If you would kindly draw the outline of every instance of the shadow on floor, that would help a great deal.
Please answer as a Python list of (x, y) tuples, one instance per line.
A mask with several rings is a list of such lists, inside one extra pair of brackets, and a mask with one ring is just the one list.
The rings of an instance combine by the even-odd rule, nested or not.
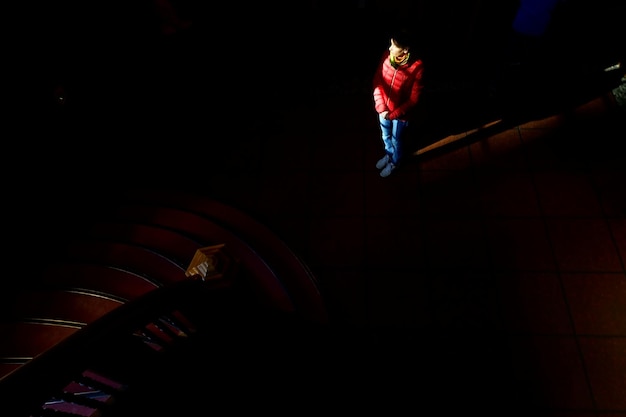
[(417, 153), (450, 136), (459, 135), (459, 138), (428, 151), (428, 155), (433, 155), (459, 148), (501, 132), (534, 120), (538, 120), (557, 114), (568, 114), (577, 107), (594, 99), (604, 96), (621, 83), (621, 71), (601, 71), (582, 73), (559, 73), (542, 68), (509, 67), (503, 72), (498, 80), (488, 79), (479, 80), (473, 84), (457, 87), (437, 88), (426, 90), (421, 103), (419, 119), (412, 129), (409, 145), (411, 153)]

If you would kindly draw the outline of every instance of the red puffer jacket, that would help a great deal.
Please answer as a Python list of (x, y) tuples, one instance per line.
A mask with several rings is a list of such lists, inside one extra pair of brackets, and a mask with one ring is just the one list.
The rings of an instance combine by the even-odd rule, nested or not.
[(410, 109), (416, 105), (419, 99), (422, 88), (423, 62), (420, 60), (409, 61), (408, 64), (399, 66), (397, 69), (392, 66), (389, 57), (389, 51), (385, 51), (373, 79), (373, 94), (376, 113), (380, 113), (384, 111), (389, 111), (388, 119), (404, 119)]

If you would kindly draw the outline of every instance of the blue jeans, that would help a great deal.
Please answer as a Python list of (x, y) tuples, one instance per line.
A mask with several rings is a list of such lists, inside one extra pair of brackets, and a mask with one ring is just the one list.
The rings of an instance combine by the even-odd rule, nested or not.
[(388, 120), (379, 115), (379, 120), (381, 131), (383, 144), (384, 144), (385, 151), (390, 157), (391, 161), (394, 165), (398, 165), (404, 155), (403, 154), (403, 150), (402, 135), (405, 129), (408, 125), (408, 121), (398, 120), (399, 119), (392, 120)]

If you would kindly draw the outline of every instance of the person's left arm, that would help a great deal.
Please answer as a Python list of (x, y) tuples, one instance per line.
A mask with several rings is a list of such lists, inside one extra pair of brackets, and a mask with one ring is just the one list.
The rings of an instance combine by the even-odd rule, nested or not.
[(389, 113), (388, 119), (393, 119), (400, 118), (408, 113), (410, 109), (417, 105), (420, 98), (423, 87), (422, 77), (423, 73), (423, 69), (421, 64), (417, 64), (414, 76), (410, 78), (410, 83), (405, 87), (409, 90), (408, 99), (398, 107), (394, 111)]

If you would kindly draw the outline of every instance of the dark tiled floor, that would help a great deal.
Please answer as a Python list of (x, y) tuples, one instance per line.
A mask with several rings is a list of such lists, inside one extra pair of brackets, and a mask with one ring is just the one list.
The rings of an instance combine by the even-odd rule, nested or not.
[[(41, 145), (57, 157), (53, 165), (43, 154), (36, 157), (55, 168), (37, 182), (38, 198), (21, 188), (19, 194), (35, 214), (39, 198), (45, 198), (53, 214), (57, 200), (76, 201), (73, 214), (91, 203), (83, 194), (108, 194), (127, 187), (186, 188), (240, 208), (275, 231), (310, 267), (319, 280), (333, 323), (349, 332), (356, 330), (378, 349), (372, 361), (393, 366), (394, 390), (445, 410), (447, 402), (466, 401), (467, 409), (497, 415), (606, 416), (626, 415), (626, 159), (622, 150), (626, 132), (624, 112), (605, 99), (606, 87), (576, 100), (550, 102), (566, 85), (543, 83), (534, 96), (506, 96), (506, 105), (484, 99), (480, 85), (442, 91), (434, 82), (424, 97), (426, 120), (412, 132), (415, 152), (395, 175), (383, 180), (373, 165), (382, 154), (366, 70), (344, 83), (328, 79), (312, 84), (300, 100), (284, 103), (293, 97), (283, 91), (244, 89), (243, 95), (215, 106), (182, 101), (180, 92), (191, 87), (193, 99), (212, 99), (204, 64), (192, 53), (193, 73), (165, 89), (162, 83), (158, 101), (126, 95), (127, 105), (107, 107), (86, 100), (73, 110), (60, 112), (50, 119), (63, 135)], [(60, 207), (58, 217), (72, 216)], [(136, 114), (136, 104), (149, 113)], [(72, 149), (72, 158), (62, 151)]]
[[(436, 374), (448, 372), (448, 379), (433, 384), (452, 399), (460, 392), (471, 393), (472, 401), (552, 416), (626, 414), (626, 375), (624, 342), (626, 313), (625, 236), (624, 162), (619, 139), (625, 137), (624, 113), (595, 98), (565, 115), (560, 112), (524, 122), (431, 156), (426, 152), (414, 157), (391, 178), (381, 179), (373, 166), (381, 151), (367, 94), (356, 94), (338, 99), (340, 104), (325, 105), (288, 116), (283, 129), (261, 139), (246, 138), (245, 143), (225, 156), (229, 161), (204, 173), (203, 192), (239, 207), (275, 230), (317, 274), (333, 321), (343, 327), (361, 329), (385, 347), (384, 354), (417, 354), (404, 370), (414, 377)], [(467, 408), (482, 408), (471, 401)]]
[[(553, 415), (626, 414), (624, 350), (626, 290), (624, 224), (624, 158), (620, 152), (620, 138), (625, 137), (624, 113), (599, 99), (538, 119), (530, 119), (432, 156), (426, 152), (414, 157), (392, 177), (382, 180), (373, 166), (381, 152), (367, 94), (341, 97), (336, 108), (324, 105), (313, 121), (310, 113), (290, 115), (287, 127), (264, 140), (258, 151), (234, 151), (227, 157), (233, 159), (217, 172), (206, 170), (205, 192), (243, 209), (267, 225), (292, 246), (317, 274), (334, 323), (370, 332), (390, 349), (387, 353), (416, 351), (425, 367), (437, 362), (450, 379), (438, 386), (453, 398), (463, 386), (488, 404)], [(405, 371), (419, 379), (419, 364), (411, 363)], [(425, 345), (432, 349), (429, 357), (421, 348)]]

